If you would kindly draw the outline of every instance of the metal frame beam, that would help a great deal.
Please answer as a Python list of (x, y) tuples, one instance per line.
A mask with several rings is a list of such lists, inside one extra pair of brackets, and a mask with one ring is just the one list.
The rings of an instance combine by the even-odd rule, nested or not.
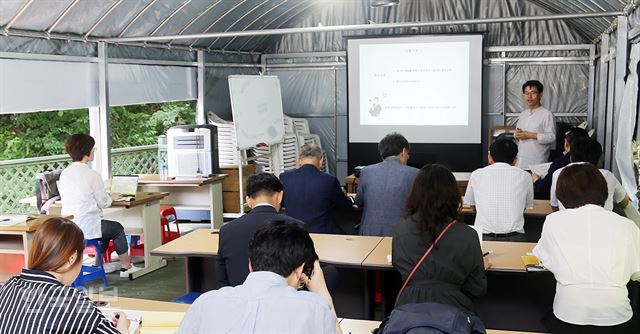
[(62, 13), (58, 16), (54, 22), (49, 27), (45, 32), (49, 35), (55, 28), (64, 18), (79, 1), (80, 0), (72, 0)]
[(256, 30), (248, 31), (218, 32), (194, 34), (166, 36), (151, 36), (106, 38), (102, 40), (111, 43), (141, 41), (159, 41), (187, 39), (194, 39), (241, 36), (254, 36), (281, 35), (303, 33), (329, 32), (382, 29), (443, 26), (498, 23), (526, 22), (533, 21), (562, 20), (595, 17), (606, 17), (623, 15), (623, 12), (604, 12), (602, 13), (592, 13), (548, 15), (517, 17), (509, 17), (478, 19), (469, 19), (446, 21), (412, 22), (372, 24), (344, 25), (332, 26), (310, 27)]
[[(219, 4), (222, 0), (218, 0), (216, 1), (211, 4), (199, 14), (187, 23), (178, 33), (178, 35), (181, 35), (190, 27), (202, 17)], [(172, 46), (171, 45), (174, 41), (175, 40), (171, 40), (166, 44), (170, 46)]]
[[(255, 11), (255, 10), (260, 8), (262, 6), (270, 1), (271, 0), (263, 0), (263, 1), (249, 10), (247, 11), (242, 15), (233, 23), (227, 27), (224, 31), (227, 32), (238, 23), (248, 15)], [(221, 38), (219, 37), (218, 37), (214, 39), (214, 40), (207, 48), (207, 49), (211, 49), (214, 44)]]
[(593, 128), (595, 95), (595, 45), (590, 45), (589, 52), (589, 71), (588, 73), (589, 77), (588, 96), (587, 107), (587, 124)]
[(9, 30), (15, 23), (18, 19), (26, 10), (33, 2), (35, 0), (27, 0), (23, 5), (18, 11), (5, 26), (4, 30), (6, 34)]
[(157, 1), (158, 0), (151, 0), (146, 6), (135, 15), (133, 19), (129, 21), (129, 22), (122, 30), (118, 35), (118, 37), (122, 37), (141, 16), (145, 14), (147, 10), (153, 6)]
[(149, 35), (152, 36), (156, 34), (165, 24), (179, 12), (191, 2), (193, 0), (186, 0), (183, 4), (179, 6), (169, 15), (164, 19), (157, 25), (152, 30)]
[(118, 0), (117, 2), (113, 3), (109, 9), (98, 19), (84, 35), (85, 40), (89, 38), (89, 37), (98, 26), (102, 23), (104, 19), (110, 15), (124, 0)]
[[(247, 25), (245, 27), (243, 30), (247, 29), (274, 10), (279, 7), (285, 3), (286, 3), (290, 0), (284, 0), (268, 10), (263, 12), (262, 14), (257, 17)], [(221, 50), (225, 50), (232, 42), (236, 40), (237, 36), (235, 36), (221, 48), (223, 49)]]
[[(242, 0), (229, 9), (224, 13), (221, 15), (212, 23), (204, 30), (207, 31), (217, 24), (219, 22), (230, 13), (243, 4), (248, 0)], [(197, 43), (199, 39), (203, 38), (207, 38), (205, 37), (199, 37), (196, 35), (207, 35), (205, 34), (196, 34), (194, 38), (196, 39), (188, 46), (192, 47)], [(183, 38), (177, 37), (179, 38), (174, 38), (177, 39), (185, 39)], [(216, 36), (211, 36), (214, 37), (218, 37)], [(190, 39), (192, 38), (187, 38)]]

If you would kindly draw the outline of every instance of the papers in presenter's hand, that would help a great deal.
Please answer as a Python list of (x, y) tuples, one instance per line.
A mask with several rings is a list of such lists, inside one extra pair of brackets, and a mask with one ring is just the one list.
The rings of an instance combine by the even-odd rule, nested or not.
[(551, 164), (551, 162), (547, 163), (533, 165), (529, 165), (531, 172), (536, 174), (540, 176), (540, 178), (544, 178), (547, 174)]
[(0, 215), (0, 226), (26, 226), (26, 222), (29, 217), (28, 215)]

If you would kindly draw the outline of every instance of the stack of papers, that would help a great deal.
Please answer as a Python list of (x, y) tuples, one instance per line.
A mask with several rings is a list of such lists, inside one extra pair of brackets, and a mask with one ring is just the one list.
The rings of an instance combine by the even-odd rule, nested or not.
[(547, 174), (551, 164), (553, 163), (549, 162), (547, 163), (533, 165), (529, 165), (529, 169), (530, 169), (532, 173), (539, 175), (543, 179)]
[(26, 226), (26, 222), (29, 217), (28, 215), (0, 215), (0, 226)]
[(116, 312), (124, 312), (131, 323), (128, 331), (132, 334), (139, 330), (138, 333), (143, 334), (151, 333), (155, 334), (176, 333), (185, 314), (186, 313), (182, 312), (143, 311), (124, 310), (109, 308), (99, 308), (108, 319), (113, 319)]

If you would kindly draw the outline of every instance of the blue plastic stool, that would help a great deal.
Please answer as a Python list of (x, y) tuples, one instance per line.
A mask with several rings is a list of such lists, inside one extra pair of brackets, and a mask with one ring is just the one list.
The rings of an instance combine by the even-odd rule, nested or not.
[(173, 300), (173, 302), (177, 303), (186, 304), (191, 304), (203, 293), (197, 292), (191, 292), (184, 295)]
[(73, 287), (77, 288), (83, 286), (86, 282), (99, 279), (102, 279), (105, 287), (108, 285), (107, 278), (106, 274), (103, 267), (103, 257), (100, 248), (100, 244), (98, 240), (94, 239), (90, 240), (86, 240), (86, 247), (94, 247), (96, 252), (96, 256), (99, 261), (100, 266), (98, 267), (88, 266), (82, 265), (81, 272), (73, 283)]

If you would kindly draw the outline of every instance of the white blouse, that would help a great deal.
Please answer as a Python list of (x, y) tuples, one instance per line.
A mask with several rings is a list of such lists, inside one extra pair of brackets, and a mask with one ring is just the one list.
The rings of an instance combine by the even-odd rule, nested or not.
[(62, 215), (74, 215), (73, 220), (82, 230), (86, 239), (91, 239), (102, 238), (101, 229), (102, 209), (110, 206), (112, 201), (105, 189), (104, 183), (100, 174), (90, 168), (87, 164), (80, 162), (74, 162), (61, 173), (58, 190), (59, 188), (62, 204)]
[(610, 326), (627, 322), (633, 315), (626, 286), (630, 279), (640, 281), (640, 229), (630, 220), (596, 205), (586, 205), (579, 208), (562, 210), (548, 215), (544, 223), (541, 237), (533, 252), (545, 267), (553, 273), (557, 282), (553, 311), (556, 317), (565, 322), (578, 325), (587, 325)]

